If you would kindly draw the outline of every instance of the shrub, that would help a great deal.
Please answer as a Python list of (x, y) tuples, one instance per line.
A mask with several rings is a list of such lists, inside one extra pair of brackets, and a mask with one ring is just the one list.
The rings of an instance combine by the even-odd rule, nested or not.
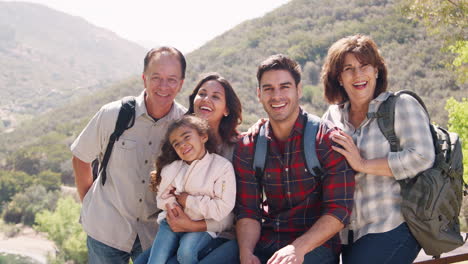
[(80, 213), (80, 205), (70, 197), (66, 197), (58, 200), (57, 206), (54, 211), (44, 210), (36, 215), (36, 230), (46, 232), (49, 238), (54, 241), (58, 249), (57, 259), (62, 259), (67, 261), (71, 260), (78, 264), (87, 263), (86, 235), (78, 221)]
[(34, 222), (36, 213), (45, 209), (52, 210), (55, 208), (57, 202), (58, 196), (58, 192), (47, 192), (44, 186), (40, 185), (35, 185), (27, 188), (24, 192), (18, 193), (13, 197), (12, 201), (8, 203), (3, 213), (3, 218), (5, 222), (10, 223), (22, 223), (25, 225), (29, 225), (31, 226)]

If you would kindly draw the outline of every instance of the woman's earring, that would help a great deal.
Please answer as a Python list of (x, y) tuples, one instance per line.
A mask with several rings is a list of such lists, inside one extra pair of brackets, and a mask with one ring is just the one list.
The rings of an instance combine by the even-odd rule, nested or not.
[(378, 73), (377, 71), (375, 78), (376, 77), (377, 80), (378, 78)]
[(342, 82), (338, 83), (341, 85), (339, 86), (343, 86), (343, 83)]
[(225, 113), (224, 116), (226, 117), (230, 114), (227, 113)]

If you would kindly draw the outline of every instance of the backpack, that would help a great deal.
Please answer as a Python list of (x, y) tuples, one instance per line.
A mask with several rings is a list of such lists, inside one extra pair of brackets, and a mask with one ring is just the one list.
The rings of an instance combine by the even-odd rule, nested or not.
[(92, 167), (93, 181), (95, 181), (99, 174), (101, 177), (101, 182), (103, 186), (106, 181), (107, 176), (106, 171), (107, 166), (115, 141), (118, 141), (120, 136), (122, 135), (124, 131), (130, 128), (134, 125), (135, 119), (135, 108), (136, 102), (135, 97), (129, 96), (124, 98), (120, 101), (122, 105), (119, 111), (114, 131), (111, 135), (104, 155), (101, 162), (97, 157), (92, 163)]
[[(304, 135), (302, 139), (302, 148), (307, 170), (314, 176), (318, 176), (323, 177), (323, 173), (316, 153), (316, 135), (320, 125), (321, 119), (315, 116), (307, 114), (307, 120), (305, 123)], [(255, 146), (253, 164), (253, 168), (255, 171), (255, 176), (259, 185), (262, 202), (265, 194), (262, 189), (262, 175), (265, 168), (266, 159), (268, 151), (268, 142), (266, 136), (266, 124), (262, 124), (261, 128), (255, 142)]]
[[(460, 233), (459, 215), (462, 203), (464, 182), (463, 177), (463, 160), (461, 146), (458, 135), (430, 123), (430, 129), (433, 140), (436, 155), (433, 167), (421, 172), (412, 178), (398, 181), (401, 188), (402, 203), (401, 207), (402, 213), (410, 230), (427, 255), (438, 256), (442, 253), (448, 252), (464, 244), (464, 240)], [(376, 117), (380, 129), (390, 144), (392, 153), (401, 150), (399, 140), (395, 133), (394, 127), (395, 105), (398, 98), (401, 94), (407, 94), (415, 98), (425, 110), (429, 117), (425, 104), (418, 95), (411, 91), (403, 90), (389, 96), (387, 100), (380, 105), (377, 113), (369, 113), (369, 117)]]

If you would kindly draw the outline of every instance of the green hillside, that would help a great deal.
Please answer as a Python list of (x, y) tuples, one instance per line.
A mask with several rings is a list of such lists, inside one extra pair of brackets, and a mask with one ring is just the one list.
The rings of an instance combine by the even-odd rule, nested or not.
[[(454, 76), (443, 67), (448, 55), (439, 51), (443, 41), (427, 35), (423, 27), (403, 17), (400, 12), (396, 1), (376, 0), (372, 1), (362, 0), (294, 0), (260, 18), (244, 22), (207, 43), (199, 49), (188, 54), (187, 78), (182, 92), (177, 100), (187, 106), (188, 95), (194, 86), (199, 74), (215, 70), (230, 80), (241, 99), (244, 119), (242, 130), (260, 117), (265, 116), (255, 97), (256, 82), (255, 77), (256, 67), (260, 61), (272, 54), (283, 53), (291, 56), (300, 62), (303, 67), (304, 89), (303, 103), (309, 111), (321, 115), (327, 106), (323, 98), (318, 76), (329, 45), (338, 39), (351, 34), (362, 33), (371, 35), (378, 44), (385, 58), (390, 71), (390, 90), (407, 89), (416, 91), (425, 99), (434, 121), (440, 124), (446, 124), (447, 116), (444, 106), (447, 98), (452, 96), (459, 100), (463, 96), (467, 96), (468, 87), (456, 85)], [(126, 81), (95, 92), (92, 96), (83, 97), (33, 120), (12, 133), (2, 135), (0, 142), (0, 153), (11, 153), (3, 166), (8, 170), (13, 167), (36, 162), (39, 170), (50, 169), (61, 172), (64, 179), (71, 177), (70, 165), (63, 162), (69, 159), (68, 146), (93, 114), (105, 103), (125, 95), (138, 94), (142, 89), (142, 83), (139, 75)], [(25, 146), (30, 146), (21, 152), (15, 151)], [(136, 59), (143, 60), (143, 54)]]
[(67, 103), (71, 97), (86, 95), (112, 83), (140, 72), (140, 57), (144, 56), (145, 50), (136, 44), (121, 38), (109, 31), (92, 25), (83, 19), (50, 9), (42, 5), (19, 2), (0, 2), (0, 131), (4, 128), (17, 125), (19, 119), (39, 114)]

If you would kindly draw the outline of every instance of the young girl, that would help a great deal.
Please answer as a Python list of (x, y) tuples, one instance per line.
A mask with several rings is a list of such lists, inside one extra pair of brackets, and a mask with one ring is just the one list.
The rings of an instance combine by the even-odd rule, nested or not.
[(151, 186), (153, 190), (158, 192), (156, 196), (158, 207), (164, 211), (158, 215), (159, 230), (153, 244), (148, 262), (152, 264), (166, 263), (173, 255), (177, 254), (177, 261), (182, 264), (198, 262), (197, 254), (216, 234), (212, 232), (173, 232), (166, 221), (166, 209), (170, 210), (177, 206), (181, 206), (186, 214), (193, 220), (213, 219), (219, 222), (232, 211), (235, 203), (236, 187), (234, 171), (231, 163), (226, 159), (212, 152), (216, 147), (209, 137), (209, 127), (206, 121), (195, 116), (187, 115), (171, 124), (168, 129), (162, 148), (162, 155), (158, 157), (156, 164), (157, 172), (151, 174)]

